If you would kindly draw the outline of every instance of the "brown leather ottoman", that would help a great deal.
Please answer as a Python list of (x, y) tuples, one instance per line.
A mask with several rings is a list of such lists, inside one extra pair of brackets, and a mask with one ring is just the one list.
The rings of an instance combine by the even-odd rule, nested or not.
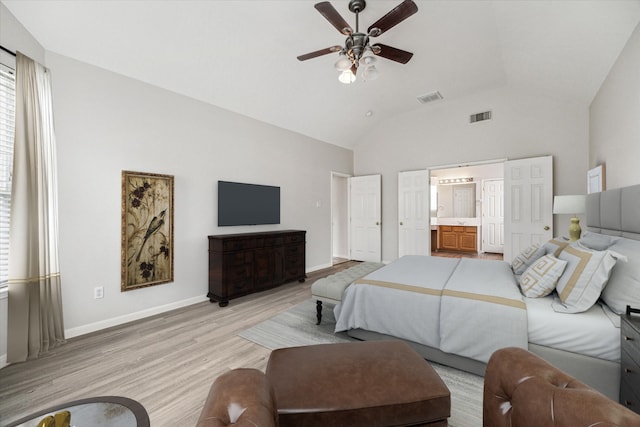
[(280, 427), (339, 426), (351, 427), (396, 426), (447, 426), (447, 419), (450, 415), (450, 392), (442, 380), (429, 364), (403, 341), (370, 341), (338, 344), (327, 344), (279, 349), (272, 352), (266, 370), (266, 374), (275, 391)]

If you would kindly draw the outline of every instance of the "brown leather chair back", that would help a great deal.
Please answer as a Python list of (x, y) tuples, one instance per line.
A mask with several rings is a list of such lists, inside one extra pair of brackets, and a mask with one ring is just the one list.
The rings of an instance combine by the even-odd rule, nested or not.
[(494, 352), (488, 363), (484, 381), (483, 426), (488, 427), (539, 427), (621, 426), (640, 426), (640, 416), (556, 368), (532, 353), (519, 348), (507, 348)]

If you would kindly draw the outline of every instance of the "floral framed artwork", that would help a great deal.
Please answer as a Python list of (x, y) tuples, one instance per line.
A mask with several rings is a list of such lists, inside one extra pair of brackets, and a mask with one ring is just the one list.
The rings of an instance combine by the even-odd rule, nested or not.
[(174, 217), (174, 180), (173, 176), (129, 171), (122, 171), (122, 228), (121, 265), (121, 290), (126, 291), (173, 281), (174, 241), (173, 231)]

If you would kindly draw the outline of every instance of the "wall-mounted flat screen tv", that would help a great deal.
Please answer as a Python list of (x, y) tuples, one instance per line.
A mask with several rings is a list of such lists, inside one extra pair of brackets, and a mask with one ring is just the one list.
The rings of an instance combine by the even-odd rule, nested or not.
[(222, 181), (218, 181), (218, 226), (258, 225), (261, 224), (280, 224), (280, 187), (263, 185), (241, 183)]

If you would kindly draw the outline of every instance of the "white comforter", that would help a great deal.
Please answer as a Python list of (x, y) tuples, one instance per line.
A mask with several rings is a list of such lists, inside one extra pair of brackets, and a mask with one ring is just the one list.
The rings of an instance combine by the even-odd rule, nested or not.
[(336, 308), (336, 332), (359, 328), (394, 336), (481, 361), (486, 362), (495, 350), (508, 346), (527, 348), (527, 317), (526, 308), (510, 268), (506, 262), (469, 259), (455, 259), (420, 256), (405, 256), (355, 282), (347, 288), (342, 301)]

